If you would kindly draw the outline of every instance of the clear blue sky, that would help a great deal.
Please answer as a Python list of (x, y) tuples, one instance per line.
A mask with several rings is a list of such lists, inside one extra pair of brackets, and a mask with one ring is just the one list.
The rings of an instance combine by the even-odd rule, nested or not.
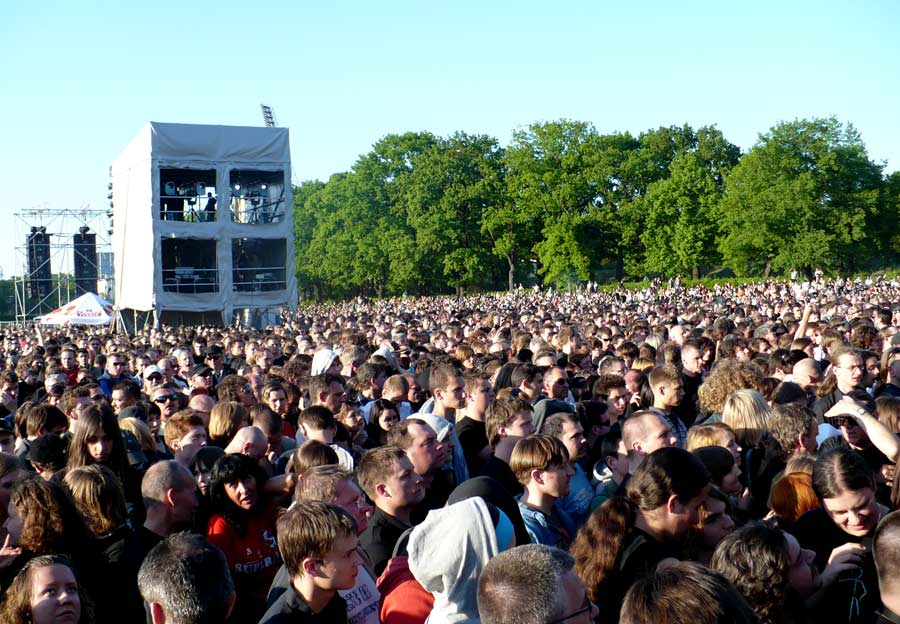
[(289, 127), (296, 179), (323, 179), (347, 169), (383, 135), (408, 131), (488, 133), (507, 143), (513, 130), (536, 121), (563, 118), (591, 121), (600, 132), (642, 130), (668, 124), (719, 125), (727, 138), (747, 151), (759, 135), (780, 120), (835, 115), (860, 129), (872, 159), (887, 162), (888, 172), (900, 168), (900, 2), (761, 1), (744, 3), (647, 1), (471, 2), (434, 3), (418, 2), (210, 2), (198, 0), (143, 2), (9, 1), (0, 3), (0, 64), (4, 96), (0, 98), (0, 181), (3, 191), (0, 265), (7, 276), (21, 271), (12, 214), (32, 206), (105, 208), (108, 166), (147, 121), (261, 126), (260, 101), (273, 106), (279, 125)]

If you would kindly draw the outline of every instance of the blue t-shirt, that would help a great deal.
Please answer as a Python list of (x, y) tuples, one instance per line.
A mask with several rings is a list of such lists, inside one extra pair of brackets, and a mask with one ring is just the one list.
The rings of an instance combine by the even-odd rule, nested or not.
[(576, 463), (574, 467), (574, 473), (570, 480), (570, 492), (568, 496), (558, 500), (556, 506), (568, 515), (576, 528), (582, 526), (590, 515), (592, 499), (594, 495), (594, 491), (589, 479), (580, 465)]

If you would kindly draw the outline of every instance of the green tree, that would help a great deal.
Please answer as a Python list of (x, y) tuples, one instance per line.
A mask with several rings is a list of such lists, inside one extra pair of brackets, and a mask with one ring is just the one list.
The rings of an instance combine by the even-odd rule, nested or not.
[[(603, 257), (603, 238), (584, 235), (589, 231), (594, 231), (600, 227), (599, 213), (595, 210), (596, 186), (587, 175), (591, 161), (590, 154), (597, 132), (589, 123), (577, 121), (562, 120), (533, 124), (526, 130), (516, 131), (507, 153), (507, 187), (514, 211), (500, 215), (503, 219), (490, 218), (507, 227), (515, 223), (531, 224), (507, 239), (505, 248), (532, 249), (539, 263), (538, 272), (549, 282), (566, 281), (573, 275), (582, 280), (590, 278), (590, 269)], [(562, 222), (574, 227), (563, 227)]]
[(383, 288), (386, 281), (386, 263), (378, 261), (377, 253), (380, 248), (374, 232), (378, 216), (374, 210), (362, 180), (353, 172), (334, 175), (323, 189), (311, 197), (308, 203), (317, 216), (313, 234), (305, 251), (304, 264), (309, 275), (324, 286), (325, 292), (334, 297), (343, 297), (359, 291), (377, 292)]
[(900, 234), (897, 230), (896, 224), (900, 221), (900, 171), (895, 171), (886, 178), (880, 203), (881, 208), (876, 231), (885, 251), (892, 254), (896, 259), (896, 255), (900, 250)]
[(623, 250), (621, 261), (626, 271), (633, 274), (641, 273), (649, 268), (644, 266), (646, 250), (644, 233), (648, 227), (646, 220), (650, 212), (645, 198), (654, 183), (670, 178), (673, 161), (684, 154), (697, 153), (704, 167), (708, 168), (716, 184), (720, 186), (727, 172), (738, 161), (740, 154), (739, 149), (725, 140), (720, 131), (711, 125), (695, 131), (688, 123), (681, 126), (668, 126), (646, 131), (639, 136), (640, 148), (631, 152), (623, 168), (627, 173), (629, 181), (629, 199), (622, 204), (618, 214), (621, 227), (619, 242)]
[(503, 191), (496, 203), (485, 207), (482, 213), (481, 230), (490, 242), (490, 252), (507, 262), (507, 288), (511, 293), (515, 287), (516, 272), (524, 272), (527, 268), (525, 262), (533, 256), (532, 249), (538, 240), (532, 222), (524, 211), (520, 210), (515, 202), (511, 201), (508, 195)]
[(614, 133), (595, 137), (589, 154), (590, 158), (588, 176), (594, 186), (595, 196), (594, 200), (596, 221), (599, 225), (599, 231), (606, 242), (605, 255), (615, 261), (616, 278), (621, 279), (624, 275), (626, 257), (632, 258), (640, 242), (640, 225), (643, 218), (636, 203), (644, 191), (645, 182), (641, 173), (641, 141), (629, 133)]
[(833, 117), (780, 123), (764, 134), (727, 179), (725, 195), (721, 205), (723, 232), (720, 249), (726, 262), (740, 275), (762, 272), (765, 277), (773, 270), (801, 269), (809, 275), (817, 267), (827, 270), (854, 270), (857, 261), (873, 251), (878, 243), (868, 234), (879, 218), (879, 203), (883, 182), (880, 166), (870, 161), (859, 134), (851, 124), (843, 125)]
[(321, 288), (321, 283), (316, 283), (309, 269), (307, 250), (312, 239), (317, 221), (317, 216), (310, 201), (313, 196), (324, 189), (326, 184), (315, 179), (314, 181), (306, 181), (293, 189), (293, 222), (295, 249), (295, 271), (301, 290), (314, 293), (317, 299)]
[(739, 148), (727, 141), (719, 130), (713, 127), (703, 127), (695, 133), (690, 132), (691, 140), (682, 142), (677, 149), (686, 150), (675, 155), (669, 166), (669, 176), (650, 184), (640, 203), (646, 218), (640, 238), (645, 250), (644, 267), (647, 271), (670, 275), (688, 273), (695, 278), (699, 278), (701, 267), (709, 267), (719, 262), (718, 241), (720, 215), (719, 206), (724, 188), (724, 179), (740, 159)]
[(486, 136), (457, 133), (447, 139), (441, 140), (416, 158), (414, 167), (407, 177), (404, 192), (407, 220), (415, 233), (417, 265), (421, 267), (434, 267), (439, 270), (437, 280), (459, 290), (467, 286), (488, 285), (496, 267), (481, 226), (482, 215), (487, 208), (499, 205), (503, 200), (503, 180), (502, 151), (496, 139)]
[(710, 266), (718, 261), (717, 240), (719, 218), (718, 207), (721, 195), (709, 170), (705, 168), (699, 155), (693, 152), (676, 157), (672, 164), (670, 177), (651, 184), (644, 201), (647, 212), (645, 229), (640, 237), (646, 250), (644, 264), (647, 271), (669, 275), (688, 273), (694, 278), (698, 278), (702, 266)]
[(428, 292), (429, 287), (433, 282), (434, 273), (421, 265), (415, 239), (415, 231), (409, 223), (404, 198), (405, 186), (419, 156), (436, 145), (439, 139), (429, 132), (409, 132), (399, 135), (388, 135), (377, 142), (369, 153), (360, 157), (352, 170), (359, 175), (363, 189), (377, 218), (367, 225), (373, 228), (382, 260), (386, 265), (386, 281), (384, 285), (388, 293), (395, 294), (408, 291), (416, 293)]
[(416, 264), (414, 235), (401, 200), (405, 181), (412, 171), (415, 158), (435, 144), (436, 138), (428, 133), (408, 133), (401, 135), (388, 135), (375, 144), (370, 152), (360, 157), (350, 172), (333, 175), (327, 183), (306, 183), (297, 189), (294, 203), (297, 271), (301, 286), (331, 297), (341, 297), (358, 293), (381, 295), (418, 287), (425, 282)]

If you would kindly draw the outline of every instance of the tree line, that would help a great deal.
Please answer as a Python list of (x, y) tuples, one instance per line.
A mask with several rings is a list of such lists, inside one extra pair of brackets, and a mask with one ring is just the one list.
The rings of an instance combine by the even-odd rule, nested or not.
[(818, 267), (827, 273), (856, 271), (870, 263), (899, 258), (900, 238), (896, 228), (900, 211), (900, 171), (885, 176), (884, 165), (871, 161), (857, 129), (834, 118), (782, 122), (770, 129), (744, 154), (715, 127), (665, 126), (636, 135), (626, 132), (600, 134), (589, 122), (564, 120), (537, 123), (514, 132), (510, 144), (503, 148), (495, 137), (458, 132), (445, 138), (424, 132), (385, 136), (347, 172), (333, 175), (327, 182), (307, 181), (294, 189), (296, 269), (300, 286), (309, 296), (337, 298), (356, 295), (435, 294), (463, 290), (512, 288), (515, 283), (557, 285), (608, 277), (656, 275), (698, 277), (727, 267), (737, 276), (764, 276), (793, 269), (809, 274)]

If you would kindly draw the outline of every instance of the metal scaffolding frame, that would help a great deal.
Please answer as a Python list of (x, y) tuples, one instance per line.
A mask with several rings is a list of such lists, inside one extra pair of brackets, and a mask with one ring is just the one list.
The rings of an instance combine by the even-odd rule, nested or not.
[[(86, 227), (96, 235), (96, 253), (111, 253), (111, 224), (110, 211), (93, 209), (87, 203), (76, 209), (54, 209), (46, 207), (38, 207), (21, 210), (15, 213), (16, 241), (23, 241), (16, 246), (16, 262), (22, 270), (16, 272), (14, 279), (16, 322), (23, 323), (54, 310), (76, 297), (74, 266), (74, 246), (73, 237)], [(32, 228), (44, 227), (49, 237), (51, 288), (45, 297), (28, 297), (28, 284), (32, 276), (29, 268), (27, 238)], [(97, 265), (98, 280), (112, 277), (104, 275)]]

